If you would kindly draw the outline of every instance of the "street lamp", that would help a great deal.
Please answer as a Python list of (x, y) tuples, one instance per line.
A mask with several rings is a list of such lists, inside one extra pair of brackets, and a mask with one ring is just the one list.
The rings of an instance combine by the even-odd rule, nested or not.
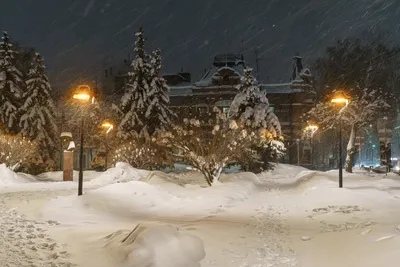
[(343, 175), (342, 154), (342, 114), (343, 108), (347, 106), (349, 104), (350, 100), (348, 96), (341, 90), (337, 90), (331, 100), (332, 104), (333, 103), (341, 108), (339, 112), (340, 117), (339, 118), (339, 147), (339, 157), (338, 161), (339, 175), (339, 188), (343, 188)]
[(108, 164), (107, 165), (108, 161), (108, 149), (109, 151), (108, 144), (108, 136), (109, 132), (113, 129), (114, 125), (109, 122), (105, 121), (104, 123), (103, 121), (102, 127), (107, 129), (106, 134), (106, 138), (105, 147), (106, 151), (105, 156), (105, 170), (107, 170)]
[(315, 132), (319, 129), (318, 125), (311, 123), (309, 123), (305, 128), (307, 135), (310, 135), (311, 149), (311, 166), (313, 169), (313, 164), (314, 164), (313, 160), (314, 156), (314, 137), (313, 139)]
[(387, 176), (389, 164), (389, 159), (387, 153), (387, 133), (386, 128), (388, 117), (384, 116), (386, 117), (383, 117), (384, 123), (384, 157), (386, 166), (385, 167), (385, 175)]
[[(80, 137), (80, 145), (79, 166), (79, 171), (78, 192), (78, 196), (82, 195), (83, 193), (83, 157), (84, 135), (84, 126), (83, 113), (81, 110), (81, 116)], [(85, 85), (80, 85), (82, 86), (79, 86), (77, 91), (73, 94), (73, 98), (83, 104), (89, 103), (88, 102), (92, 99), (93, 102), (93, 97), (89, 86)]]

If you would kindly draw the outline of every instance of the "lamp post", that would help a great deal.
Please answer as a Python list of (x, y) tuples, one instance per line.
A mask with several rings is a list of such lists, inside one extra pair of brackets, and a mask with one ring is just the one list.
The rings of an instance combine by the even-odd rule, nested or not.
[(107, 170), (108, 166), (108, 149), (109, 151), (108, 144), (108, 136), (109, 132), (113, 129), (114, 125), (107, 121), (102, 124), (102, 127), (107, 128), (105, 142), (105, 170)]
[[(80, 136), (80, 145), (79, 166), (79, 171), (78, 192), (78, 196), (82, 195), (83, 193), (83, 157), (84, 135), (84, 124), (83, 113), (81, 110), (81, 115)], [(88, 103), (91, 99), (93, 103), (93, 97), (90, 91), (90, 87), (85, 85), (80, 85), (82, 86), (79, 86), (77, 91), (73, 94), (73, 98), (83, 104), (84, 104)]]
[(300, 139), (296, 139), (297, 149), (297, 165), (300, 166)]
[(343, 172), (342, 151), (342, 110), (347, 106), (350, 101), (348, 97), (346, 95), (342, 90), (337, 90), (339, 91), (336, 91), (331, 101), (333, 103), (337, 105), (341, 108), (339, 112), (339, 134), (338, 138), (339, 146), (338, 160), (339, 176), (339, 188), (343, 188)]
[(386, 163), (385, 168), (385, 175), (387, 176), (388, 171), (389, 161), (387, 153), (387, 135), (386, 126), (388, 117), (384, 116), (386, 117), (383, 117), (384, 123), (384, 153), (385, 165)]
[(314, 137), (313, 139), (315, 132), (320, 128), (316, 125), (311, 123), (307, 126), (306, 125), (305, 131), (310, 134), (311, 152), (311, 168), (313, 168), (314, 160)]

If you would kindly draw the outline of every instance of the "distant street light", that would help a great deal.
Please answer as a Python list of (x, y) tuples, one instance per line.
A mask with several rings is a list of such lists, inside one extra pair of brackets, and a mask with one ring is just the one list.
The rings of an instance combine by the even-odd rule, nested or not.
[[(78, 192), (78, 196), (82, 195), (83, 193), (83, 157), (84, 135), (84, 127), (83, 110), (81, 110), (81, 116), (80, 137), (80, 146), (79, 167), (79, 171)], [(73, 99), (77, 99), (80, 103), (84, 104), (88, 103), (91, 98), (93, 103), (93, 96), (89, 86), (85, 85), (80, 85), (82, 86), (79, 86), (77, 91), (73, 94)]]
[(107, 170), (108, 166), (108, 153), (109, 149), (108, 144), (108, 136), (109, 132), (113, 129), (114, 125), (107, 121), (103, 123), (102, 126), (103, 127), (107, 129), (106, 133), (105, 146), (106, 151), (105, 154), (105, 170)]
[(343, 188), (343, 173), (342, 152), (342, 110), (349, 104), (350, 100), (348, 96), (341, 90), (337, 90), (331, 100), (332, 104), (333, 103), (341, 108), (339, 112), (340, 117), (339, 118), (339, 147), (339, 156), (338, 160), (339, 176), (339, 188)]

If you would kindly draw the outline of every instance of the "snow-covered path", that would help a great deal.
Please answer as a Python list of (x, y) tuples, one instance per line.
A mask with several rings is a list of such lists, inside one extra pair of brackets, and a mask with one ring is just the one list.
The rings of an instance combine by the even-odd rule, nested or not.
[[(84, 267), (88, 266), (105, 267), (141, 267), (147, 265), (133, 264), (129, 259), (131, 251), (143, 251), (143, 240), (138, 243), (139, 247), (123, 246), (115, 241), (122, 236), (127, 236), (138, 225), (149, 227), (167, 225), (180, 228), (179, 232), (199, 238), (203, 244), (194, 248), (192, 243), (184, 245), (197, 251), (205, 250), (205, 258), (201, 262), (201, 267), (321, 267), (352, 267), (356, 266), (371, 267), (382, 266), (397, 267), (397, 256), (400, 245), (400, 182), (397, 176), (384, 177), (361, 174), (345, 174), (345, 188), (337, 189), (337, 173), (308, 171), (297, 167), (283, 166), (273, 172), (258, 176), (246, 173), (225, 175), (222, 183), (212, 188), (201, 188), (195, 173), (188, 173), (178, 179), (171, 176), (157, 176), (145, 182), (126, 180), (119, 183), (118, 176), (124, 172), (120, 169), (114, 170), (115, 176), (106, 175), (105, 180), (86, 184), (85, 196), (76, 197), (76, 184), (48, 183), (42, 185), (32, 184), (0, 191), (0, 209), (1, 229), (0, 252), (0, 260), (10, 266), (44, 266), (51, 266), (49, 262), (56, 262), (58, 266), (71, 266)], [(157, 237), (151, 241), (158, 254), (167, 248), (166, 256), (183, 255), (179, 250), (187, 248), (176, 245), (177, 235), (172, 233), (176, 241), (166, 241), (164, 233), (155, 227)], [(159, 264), (165, 259), (159, 258), (158, 263), (149, 266), (163, 267), (200, 266), (196, 264), (182, 265)], [(131, 176), (125, 173), (125, 179)]]
[[(175, 225), (181, 229), (202, 239), (205, 243), (206, 257), (202, 263), (202, 267), (210, 267), (231, 266), (245, 267), (256, 266), (276, 266), (287, 267), (296, 266), (295, 256), (288, 241), (289, 231), (282, 218), (280, 212), (266, 205), (262, 204), (252, 207), (246, 214), (226, 213), (224, 209), (229, 210), (230, 206), (215, 210), (210, 216), (193, 220), (184, 217), (171, 219), (154, 217), (150, 218), (141, 217), (139, 221), (118, 217), (112, 225), (100, 212), (94, 217), (87, 217), (84, 225), (76, 225), (64, 224), (53, 221), (43, 223), (30, 220), (23, 219), (26, 215), (30, 218), (37, 218), (41, 216), (37, 209), (44, 206), (49, 200), (58, 196), (74, 194), (76, 190), (54, 190), (52, 191), (34, 191), (0, 194), (3, 211), (15, 207), (21, 213), (26, 214), (22, 216), (13, 211), (7, 216), (11, 218), (18, 218), (32, 225), (37, 225), (46, 234), (44, 238), (48, 238), (47, 229), (49, 229), (51, 235), (60, 243), (69, 244), (60, 255), (60, 259), (66, 259), (64, 264), (68, 264), (68, 260), (75, 262), (80, 266), (86, 266), (107, 267), (117, 263), (119, 259), (115, 259), (105, 256), (106, 252), (98, 248), (93, 241), (119, 230), (129, 230), (137, 223), (146, 222)], [(257, 195), (242, 204), (245, 210), (250, 203), (265, 201), (262, 195)], [(24, 243), (18, 244), (9, 244), (16, 249), (25, 249), (29, 251), (29, 246)], [(47, 259), (42, 256), (34, 260), (43, 264)], [(30, 242), (37, 247), (38, 237)], [(103, 254), (104, 258), (102, 256), (86, 257), (91, 254), (96, 255)], [(22, 264), (9, 266), (26, 266)], [(49, 262), (53, 261), (50, 254)], [(62, 249), (58, 243), (56, 247)], [(51, 265), (36, 265), (40, 266), (53, 266)], [(30, 263), (27, 259), (21, 260)], [(24, 231), (25, 227), (19, 230)], [(76, 266), (71, 264), (66, 266)]]
[(68, 267), (77, 266), (68, 259), (69, 255), (65, 248), (49, 236), (46, 229), (53, 227), (58, 223), (52, 221), (42, 222), (27, 219), (26, 216), (18, 214), (15, 210), (11, 209), (5, 205), (3, 196), (0, 195), (0, 258), (1, 266), (8, 267)]

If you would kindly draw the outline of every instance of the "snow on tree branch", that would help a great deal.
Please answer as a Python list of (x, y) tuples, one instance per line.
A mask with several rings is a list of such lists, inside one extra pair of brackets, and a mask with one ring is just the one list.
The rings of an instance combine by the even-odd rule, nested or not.
[(218, 111), (217, 116), (217, 121), (213, 123), (206, 122), (195, 119), (184, 119), (182, 124), (174, 126), (172, 130), (161, 135), (158, 140), (159, 144), (170, 149), (170, 152), (174, 158), (182, 160), (190, 164), (203, 174), (207, 182), (210, 186), (219, 179), (222, 169), (231, 163), (235, 162), (238, 154), (240, 154), (245, 150), (250, 149), (252, 144), (257, 143), (261, 143), (262, 136), (251, 131), (241, 128), (233, 121), (229, 121), (223, 112)]

